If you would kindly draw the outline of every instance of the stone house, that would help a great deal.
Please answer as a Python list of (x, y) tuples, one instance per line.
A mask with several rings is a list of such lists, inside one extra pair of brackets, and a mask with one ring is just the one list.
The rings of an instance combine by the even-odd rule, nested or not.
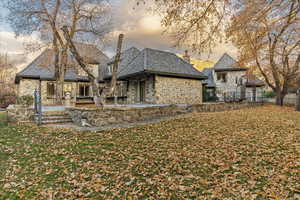
[[(33, 95), (35, 90), (41, 88), (42, 100), (43, 105), (53, 105), (55, 102), (56, 84), (54, 74), (54, 50), (51, 48), (46, 49), (35, 59), (27, 66), (23, 70), (16, 74), (15, 81), (17, 88), (17, 96)], [(91, 88), (87, 74), (80, 68), (69, 51), (68, 56), (67, 68), (65, 72), (64, 94), (69, 93), (71, 97), (72, 104), (78, 103), (91, 102), (92, 100), (92, 93)], [(99, 77), (99, 69), (102, 68), (98, 66), (105, 66), (109, 59), (104, 53), (99, 50), (96, 46), (87, 44), (80, 43), (76, 43), (76, 46), (80, 54), (92, 70), (95, 76)]]
[(207, 68), (203, 70), (203, 73), (209, 78), (204, 81), (206, 91), (209, 96), (217, 96), (220, 101), (224, 100), (224, 94), (229, 95), (236, 95), (236, 97), (241, 98), (242, 95), (245, 98), (252, 98), (259, 97), (261, 94), (265, 85), (263, 81), (255, 77), (249, 72), (249, 68), (241, 67), (237, 64), (239, 63), (226, 53), (217, 61), (213, 68)]
[[(147, 48), (141, 51), (135, 48), (131, 48), (123, 52), (121, 56), (121, 60), (117, 75), (118, 81), (123, 83), (123, 88), (126, 87), (126, 103), (131, 104), (139, 103), (156, 104), (198, 104), (202, 103), (202, 80), (207, 78), (204, 74), (195, 69), (191, 64), (180, 58), (175, 54), (168, 52), (157, 50)], [(105, 79), (109, 80), (112, 67), (111, 63), (107, 66)]]

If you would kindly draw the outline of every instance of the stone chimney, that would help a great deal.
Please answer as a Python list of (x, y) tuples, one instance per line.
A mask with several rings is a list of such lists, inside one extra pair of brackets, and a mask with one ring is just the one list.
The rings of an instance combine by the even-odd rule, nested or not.
[(190, 63), (191, 61), (190, 54), (189, 56), (188, 50), (185, 50), (185, 56), (184, 54), (183, 58), (186, 62)]

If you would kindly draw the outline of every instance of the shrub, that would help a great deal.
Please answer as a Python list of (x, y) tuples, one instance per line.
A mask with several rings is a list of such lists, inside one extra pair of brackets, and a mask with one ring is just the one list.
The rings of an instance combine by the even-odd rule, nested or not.
[(26, 96), (22, 96), (17, 99), (17, 103), (21, 105), (28, 106), (32, 105), (34, 101), (34, 100), (33, 96), (29, 95), (24, 95)]
[(276, 97), (276, 93), (272, 91), (265, 91), (262, 93), (262, 97), (267, 98), (272, 98)]
[(12, 94), (10, 95), (5, 95), (1, 96), (0, 94), (0, 108), (5, 108), (9, 105), (11, 104), (15, 104), (16, 102), (16, 96)]

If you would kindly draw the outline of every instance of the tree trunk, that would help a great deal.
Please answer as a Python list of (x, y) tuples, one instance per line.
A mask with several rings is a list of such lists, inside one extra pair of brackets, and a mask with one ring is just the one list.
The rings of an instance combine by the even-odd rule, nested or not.
[(60, 53), (57, 41), (57, 39), (54, 35), (53, 43), (53, 47), (55, 55), (54, 65), (55, 67), (55, 74), (54, 74), (56, 82), (55, 97), (55, 104), (61, 105), (62, 103), (62, 94), (59, 89), (60, 83)]
[(296, 100), (295, 109), (296, 111), (300, 111), (300, 87), (297, 91)]
[[(65, 47), (62, 47), (60, 63), (59, 70), (60, 68), (59, 73), (59, 84), (57, 85), (58, 91), (60, 94), (63, 100), (64, 94), (64, 88), (65, 74), (67, 63), (67, 46), (63, 46)], [(61, 103), (63, 103), (62, 101)]]
[(285, 94), (284, 94), (281, 92), (277, 92), (276, 99), (276, 105), (283, 106), (284, 104), (284, 100)]

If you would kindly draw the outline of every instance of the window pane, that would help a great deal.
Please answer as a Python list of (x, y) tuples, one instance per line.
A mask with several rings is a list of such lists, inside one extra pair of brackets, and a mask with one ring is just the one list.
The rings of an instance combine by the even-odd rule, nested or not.
[(55, 95), (55, 85), (52, 83), (47, 83), (47, 96), (51, 97)]
[(89, 86), (85, 86), (85, 96), (87, 97), (91, 96), (89, 94)]
[(82, 85), (80, 86), (79, 87), (79, 96), (84, 96), (84, 86)]

